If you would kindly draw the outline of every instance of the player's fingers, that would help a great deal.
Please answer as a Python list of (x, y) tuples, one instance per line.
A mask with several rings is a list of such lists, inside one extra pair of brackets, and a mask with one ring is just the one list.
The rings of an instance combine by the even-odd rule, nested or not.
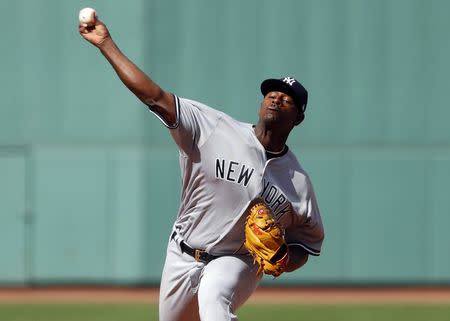
[(78, 28), (79, 26), (79, 32), (82, 33), (87, 33), (88, 29), (87, 31), (87, 24), (83, 23), (79, 23)]
[(95, 30), (96, 28), (96, 26), (90, 26), (84, 23), (85, 24), (80, 24), (79, 27), (79, 32), (83, 34), (87, 34)]
[(79, 26), (79, 30), (80, 34), (84, 34), (88, 33), (88, 31), (86, 27), (84, 26)]

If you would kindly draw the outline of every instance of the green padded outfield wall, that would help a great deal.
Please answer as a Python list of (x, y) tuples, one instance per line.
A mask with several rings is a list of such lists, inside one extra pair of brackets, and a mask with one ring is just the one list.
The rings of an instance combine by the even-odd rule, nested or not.
[(296, 76), (309, 89), (310, 97), (306, 122), (293, 132), (288, 143), (312, 176), (327, 232), (322, 257), (312, 259), (305, 268), (266, 284), (450, 284), (450, 98), (450, 1), (444, 0), (266, 0), (262, 1), (150, 0), (107, 1), (1, 0), (0, 7), (2, 32), (0, 47), (0, 284), (24, 285), (62, 283), (135, 284), (158, 284), (165, 255), (166, 242), (178, 208), (180, 182), (177, 151), (165, 128), (121, 83), (103, 57), (79, 36), (77, 30), (78, 11), (85, 6), (95, 7), (123, 51), (166, 89), (185, 97), (202, 101), (246, 122), (254, 122), (261, 97), (258, 84), (267, 77)]

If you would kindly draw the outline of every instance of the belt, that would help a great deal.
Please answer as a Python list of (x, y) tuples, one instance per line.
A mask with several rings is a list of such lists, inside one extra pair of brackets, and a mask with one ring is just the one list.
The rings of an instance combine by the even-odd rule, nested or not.
[[(186, 253), (191, 256), (197, 261), (199, 262), (208, 263), (218, 257), (210, 254), (203, 250), (193, 248), (188, 245), (183, 241), (180, 242), (180, 247), (182, 251), (182, 252)], [(176, 233), (175, 231), (172, 235), (172, 239), (175, 237)]]
[(182, 251), (186, 253), (195, 258), (195, 260), (199, 262), (208, 263), (213, 260), (217, 258), (217, 256), (212, 255), (203, 250), (197, 249), (192, 248), (183, 241), (180, 242), (180, 247)]

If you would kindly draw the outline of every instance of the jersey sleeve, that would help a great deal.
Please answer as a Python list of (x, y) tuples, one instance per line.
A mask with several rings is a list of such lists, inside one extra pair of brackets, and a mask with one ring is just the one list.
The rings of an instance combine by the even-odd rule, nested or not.
[(188, 155), (199, 146), (205, 142), (213, 131), (222, 116), (221, 112), (203, 104), (195, 101), (182, 98), (175, 96), (177, 114), (175, 127), (169, 127), (171, 135), (183, 154)]
[(306, 182), (306, 190), (303, 192), (299, 202), (292, 203), (292, 205), (294, 212), (292, 224), (285, 230), (285, 237), (286, 241), (289, 246), (299, 246), (305, 249), (310, 255), (319, 256), (321, 251), (322, 243), (324, 239), (324, 229), (322, 223), (321, 216), (314, 190), (308, 176), (305, 176)]

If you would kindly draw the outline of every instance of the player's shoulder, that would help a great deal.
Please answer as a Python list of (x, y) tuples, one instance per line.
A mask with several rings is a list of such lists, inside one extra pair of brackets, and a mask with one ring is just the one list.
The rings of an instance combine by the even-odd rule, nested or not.
[(202, 111), (206, 111), (213, 112), (221, 113), (218, 109), (211, 107), (206, 104), (195, 100), (182, 97), (177, 97), (178, 100), (181, 108), (190, 108), (197, 109)]
[(240, 121), (231, 116), (227, 113), (223, 111), (220, 107), (213, 107), (201, 102), (188, 98), (178, 97), (180, 104), (180, 108), (192, 108), (196, 109), (201, 112), (209, 114), (214, 114), (226, 121), (246, 128), (252, 125)]
[[(288, 167), (293, 169), (294, 170), (304, 172), (304, 170), (298, 159), (297, 155), (293, 152), (289, 146), (287, 147), (288, 149), (284, 156), (283, 154), (282, 160), (283, 159), (285, 163), (289, 164), (289, 166)], [(286, 166), (286, 164), (283, 165)]]
[(289, 149), (285, 156), (285, 161), (289, 164), (289, 168), (292, 172), (291, 176), (295, 176), (298, 180), (299, 179), (303, 180), (309, 183), (310, 181), (309, 175), (306, 169), (303, 167), (298, 158), (291, 149)]

